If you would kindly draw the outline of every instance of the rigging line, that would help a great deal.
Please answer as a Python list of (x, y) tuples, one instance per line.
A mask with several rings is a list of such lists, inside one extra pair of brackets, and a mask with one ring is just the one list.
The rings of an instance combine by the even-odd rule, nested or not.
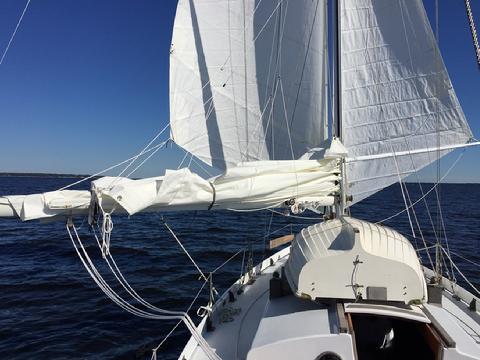
[[(256, 138), (259, 134), (260, 129), (263, 124), (263, 118), (266, 111), (269, 106), (271, 99), (272, 101), (271, 96), (269, 96), (262, 111), (260, 115), (259, 120), (252, 134), (252, 138)], [(256, 154), (256, 158), (258, 159), (261, 154), (260, 155), (260, 150), (262, 150), (262, 155), (263, 153), (264, 147), (262, 147), (262, 145), (267, 146), (265, 145), (266, 141), (266, 135), (267, 131), (265, 131), (269, 128), (267, 126), (267, 129), (264, 129), (263, 138), (262, 140), (258, 140), (258, 144)]]
[(201, 161), (197, 161), (196, 158), (193, 153), (192, 153), (188, 150), (182, 147), (179, 148), (185, 152), (185, 154), (182, 160), (177, 168), (178, 171), (183, 164), (188, 155), (190, 155), (190, 157), (189, 164), (185, 167), (189, 168), (192, 162), (193, 162), (210, 177), (214, 177), (214, 175), (210, 172), (208, 170), (204, 165), (206, 165)]
[[(176, 315), (159, 315), (146, 312), (128, 303), (115, 292), (113, 290), (105, 281), (99, 273), (87, 253), (73, 223), (70, 219), (66, 226), (69, 236), (82, 263), (92, 278), (102, 291), (116, 304), (128, 312), (136, 316), (154, 320), (163, 320), (182, 319), (189, 330), (209, 359), (219, 359), (202, 336), (197, 330), (193, 322), (188, 314)], [(72, 228), (75, 234), (77, 240), (83, 252), (83, 257), (81, 254), (76, 243), (73, 238), (72, 233), (70, 228)]]
[[(430, 222), (432, 226), (433, 232), (436, 240), (439, 241), (439, 237), (435, 228), (434, 222), (429, 209), (428, 204), (424, 196), (423, 187), (420, 182), (415, 166), (412, 155), (410, 151), (410, 147), (406, 136), (402, 134), (406, 143), (410, 159), (417, 178), (417, 182), (420, 188)], [(437, 130), (437, 146), (436, 150), (437, 156), (437, 183), (440, 183), (440, 134), (439, 129), (438, 106), (438, 101), (434, 104), (436, 104), (436, 110), (437, 120), (436, 124)], [(413, 62), (411, 52), (411, 48), (409, 40), (406, 31), (406, 27), (403, 8), (404, 6), (404, 0), (400, 4), (400, 8), (403, 26), (404, 34), (407, 45), (409, 58), (410, 62), (410, 66), (413, 72)], [(438, 41), (438, 0), (435, 0), (436, 12), (436, 27), (437, 43)], [(437, 81), (435, 84), (435, 95), (438, 92), (437, 87)], [(410, 136), (412, 136), (421, 128), (419, 127), (417, 131), (413, 132)], [(415, 209), (412, 207), (413, 212), (416, 217)], [(437, 67), (437, 73), (439, 73), (439, 69)], [(428, 156), (430, 160), (430, 155), (428, 152)], [(429, 258), (430, 260), (430, 255), (428, 252)], [(437, 60), (439, 57), (437, 55)], [(437, 192), (437, 189), (434, 190)], [(453, 273), (453, 267), (452, 270)]]
[[(111, 259), (120, 276), (126, 284), (122, 283), (108, 262), (107, 262), (112, 272), (123, 287), (133, 298), (143, 305), (157, 312), (170, 315), (166, 317), (162, 316), (165, 320), (176, 318), (180, 316), (192, 333), (192, 328), (196, 333), (195, 325), (186, 312), (171, 311), (158, 308), (152, 305), (140, 297), (125, 279), (116, 264), (114, 259), (110, 256)], [(157, 315), (145, 312), (126, 302), (116, 293), (111, 289), (98, 272), (88, 256), (88, 254), (84, 248), (77, 231), (73, 223), (71, 223), (78, 241), (86, 257), (91, 265), (93, 270), (99, 277), (99, 278), (108, 289), (110, 289), (110, 293), (105, 293), (115, 302), (115, 297), (132, 307), (137, 312), (141, 314), (131, 312), (135, 315), (139, 316), (143, 313), (151, 318), (156, 316), (156, 319), (161, 319)], [(97, 236), (95, 236), (98, 245), (100, 248), (100, 243)], [(128, 289), (129, 287), (132, 292), (131, 293)], [(197, 337), (193, 333), (192, 336)], [(69, 229), (67, 228), (70, 233)]]
[(25, 14), (28, 8), (31, 1), (32, 0), (27, 0), (27, 2), (18, 21), (14, 30), (9, 40), (0, 60), (0, 65), (2, 65), (5, 58), (8, 52), (16, 34), (22, 21)]
[[(437, 230), (438, 234), (437, 243), (440, 247), (441, 243), (442, 233), (442, 225), (441, 196), (440, 189), (441, 185), (440, 181), (441, 169), (441, 164), (440, 160), (441, 156), (440, 149), (441, 144), (440, 131), (440, 118), (438, 114), (439, 106), (439, 101), (438, 97), (440, 92), (438, 81), (435, 81), (434, 88), (434, 97), (436, 101), (434, 103), (436, 124), (436, 140), (437, 144), (436, 159), (436, 175), (438, 186), (435, 190), (437, 209)], [(438, 59), (440, 55), (439, 50), (440, 43), (439, 40), (439, 4), (438, 0), (435, 0), (435, 35), (437, 46), (435, 49), (436, 56), (435, 67), (437, 73), (439, 73), (441, 64), (440, 65)], [(441, 258), (441, 253), (439, 249), (436, 250), (436, 266), (435, 270), (437, 277), (441, 277)], [(445, 239), (447, 240), (445, 234)]]
[[(172, 315), (183, 315), (183, 313), (176, 311), (172, 311), (159, 308), (153, 305), (141, 297), (132, 287), (125, 278), (110, 253), (105, 257), (105, 261), (110, 269), (112, 273), (120, 284), (129, 295), (138, 302), (147, 308), (151, 310)], [(97, 235), (97, 233), (92, 226), (92, 231), (94, 235), (95, 239), (100, 250), (102, 250), (102, 246)]]
[[(272, 41), (271, 49), (270, 50), (269, 63), (266, 80), (267, 79), (265, 86), (265, 91), (264, 98), (267, 98), (267, 95), (269, 91), (270, 85), (270, 78), (273, 60), (273, 58), (275, 47), (275, 41)], [(271, 38), (275, 39), (277, 34), (277, 29), (279, 28), (275, 25), (274, 30), (273, 37)], [(277, 14), (277, 19), (276, 17), (275, 22), (279, 22), (278, 21), (279, 14)]]
[(441, 248), (442, 250), (449, 259), (457, 271), (472, 289), (475, 290), (476, 293), (480, 295), (480, 290), (475, 287), (475, 285), (471, 283), (468, 279), (461, 271), (453, 261), (445, 250), (446, 249)]
[(268, 231), (265, 222), (265, 234), (263, 237), (263, 241), (262, 256), (262, 260), (266, 259), (265, 258), (266, 248), (266, 241), (269, 235), (270, 235), (271, 229), (274, 214), (272, 211), (270, 214), (270, 220), (268, 226)]
[(179, 164), (177, 168), (177, 170), (179, 170), (183, 164), (185, 160), (189, 154), (189, 152), (185, 149), (183, 147), (179, 147), (185, 152), (184, 156)]
[(192, 157), (192, 161), (202, 170), (203, 170), (205, 174), (211, 178), (211, 177), (215, 177), (214, 176), (211, 172), (208, 171), (206, 167), (203, 166), (201, 161), (197, 161), (195, 157)]
[[(152, 349), (152, 360), (157, 360), (156, 353), (172, 334), (182, 322), (180, 319), (177, 323), (164, 338), (159, 344), (159, 345)], [(190, 304), (185, 312), (186, 313), (188, 313), (191, 309), (197, 300), (201, 293), (207, 283), (208, 282), (204, 281), (193, 300)]]
[[(99, 287), (104, 291), (106, 295), (123, 308), (138, 316), (149, 318), (153, 318), (156, 316), (161, 316), (165, 319), (167, 319), (167, 315), (158, 315), (147, 312), (137, 308), (127, 302), (122, 298), (111, 288), (100, 274), (93, 263), (86, 250), (79, 236), (76, 228), (73, 223), (67, 224), (67, 230), (72, 241), (83, 263), (85, 260), (89, 263), (84, 263), (85, 267)], [(70, 227), (73, 229), (76, 239), (83, 253), (83, 257), (78, 251), (78, 247), (76, 243), (73, 238)], [(184, 315), (182, 314), (184, 313), (179, 312), (172, 314), (169, 314), (180, 317)]]
[[(416, 213), (414, 206), (411, 207), (411, 208), (418, 230), (424, 246), (427, 247), (427, 244)], [(407, 195), (408, 200), (410, 205), (412, 204), (411, 198), (408, 189), (407, 185), (404, 181), (404, 184)], [(431, 266), (432, 266), (433, 269), (433, 262), (432, 260), (429, 252), (427, 252), (427, 256)], [(416, 244), (417, 241), (416, 236), (414, 239)]]
[[(447, 252), (450, 254), (450, 248), (446, 230), (446, 228), (443, 216), (443, 211), (440, 202), (440, 198), (437, 197), (438, 204), (439, 208), (440, 221), (440, 225), (443, 232)], [(453, 264), (451, 261), (450, 266), (451, 264), (451, 271), (453, 275)], [(439, 243), (441, 242), (441, 238), (439, 238)], [(448, 272), (448, 267), (447, 270)]]
[[(144, 154), (145, 150), (149, 148), (163, 133), (170, 125), (170, 123), (168, 123), (160, 132), (156, 134), (154, 138), (133, 158), (130, 162), (117, 176), (111, 183), (108, 187), (112, 187), (114, 184), (124, 173), (140, 156)], [(167, 139), (165, 142), (168, 141)]]
[(400, 172), (397, 160), (397, 158), (393, 149), (393, 145), (390, 143), (392, 151), (395, 155), (393, 156), (395, 164), (397, 171), (398, 178), (401, 189), (402, 195), (407, 213), (409, 222), (413, 237), (415, 238), (415, 232), (413, 226), (409, 209), (410, 209), (409, 204), (408, 204), (406, 199), (404, 190), (402, 185), (403, 181), (400, 175)]
[(435, 244), (433, 245), (427, 246), (422, 248), (418, 248), (417, 247), (416, 252), (425, 251), (428, 253), (428, 249), (429, 250), (437, 246)]
[[(186, 166), (189, 170), (191, 165), (191, 164), (193, 160), (193, 155), (194, 157), (193, 153), (190, 153), (190, 159), (188, 165)], [(175, 198), (178, 192), (178, 190), (175, 194), (174, 198)]]
[[(294, 152), (293, 147), (290, 129), (290, 125), (288, 123), (288, 116), (286, 107), (285, 96), (283, 88), (283, 80), (280, 78), (279, 80), (280, 84), (282, 99), (285, 118), (286, 127), (287, 131), (292, 159), (293, 160), (295, 160)], [(293, 161), (294, 172), (295, 178), (295, 193), (296, 191), (295, 197), (298, 197), (298, 190), (299, 184), (295, 161)]]
[(167, 223), (162, 217), (161, 221), (162, 220), (165, 226), (177, 242), (190, 260), (193, 264), (201, 276), (205, 281), (208, 281), (208, 279), (202, 271), (194, 260), (186, 249), (181, 242)]
[[(230, 75), (229, 79), (232, 78), (231, 85), (231, 89), (233, 101), (234, 104), (237, 104), (237, 101), (235, 91), (235, 81), (233, 77), (234, 67), (233, 69), (232, 55), (231, 57), (232, 51), (232, 37), (231, 14), (231, 10), (230, 6), (231, 4), (231, 0), (227, 0), (227, 10), (228, 14), (227, 18), (228, 22), (227, 24), (228, 30), (228, 45), (229, 71)], [(237, 106), (233, 105), (233, 115), (235, 126), (240, 129), (238, 115)], [(240, 144), (240, 138), (241, 137), (237, 136), (237, 143), (238, 149), (242, 148)], [(241, 158), (243, 158), (243, 154), (241, 154)]]
[[(419, 186), (422, 196), (424, 196), (424, 191), (417, 171), (411, 150), (411, 148), (408, 140), (404, 133), (403, 124), (401, 125), (402, 131), (402, 135), (404, 139), (406, 146), (408, 150), (407, 150), (417, 181), (417, 183)], [(430, 220), (435, 238), (438, 239), (434, 224), (428, 204), (425, 198), (426, 197), (423, 197), (423, 199), (428, 216)], [(430, 158), (430, 154), (428, 154), (429, 160)], [(404, 23), (404, 27), (405, 29), (405, 25)], [(415, 211), (413, 207), (414, 213)], [(424, 238), (421, 239), (424, 240)], [(411, 204), (411, 199), (410, 202)]]
[[(420, 182), (420, 181), (413, 157), (410, 151), (410, 145), (406, 136), (404, 136), (404, 140), (408, 150), (408, 154), (415, 174), (417, 179), (417, 182), (420, 188), (422, 196), (424, 195), (423, 187)], [(422, 230), (414, 207), (412, 204), (411, 198), (406, 183), (404, 183), (406, 188), (408, 197), (409, 203), (412, 207), (412, 211), (424, 246), (426, 246), (426, 241)], [(426, 200), (424, 197), (424, 202), (426, 207), (427, 213), (431, 221), (433, 227), (433, 222), (429, 208)], [(431, 256), (429, 252), (427, 252), (427, 257), (433, 270), (433, 262)], [(434, 236), (437, 237), (437, 235), (434, 228)], [(403, 125), (402, 127), (402, 136), (403, 134)], [(416, 242), (416, 237), (415, 240)]]
[(234, 254), (227, 260), (213, 270), (210, 274), (212, 274), (216, 273), (219, 269), (223, 268), (223, 267), (237, 256), (244, 251), (245, 251), (245, 248), (242, 248), (239, 250)]
[(240, 275), (240, 280), (242, 285), (243, 285), (243, 281), (244, 267), (245, 255), (246, 251), (246, 247), (244, 247), (243, 252), (242, 260), (241, 264)]
[[(451, 171), (462, 157), (465, 151), (464, 149), (459, 155), (455, 161), (447, 171), (444, 175), (441, 180), (445, 179), (449, 174)], [(376, 224), (380, 224), (390, 220), (400, 215), (406, 211), (407, 211), (407, 209), (403, 209), (395, 214), (374, 223)], [(411, 206), (413, 206), (424, 199), (435, 189), (438, 184), (436, 183), (421, 197), (414, 202)]]
[(282, 3), (283, 1), (284, 0), (280, 0), (277, 5), (274, 9), (270, 15), (267, 19), (262, 27), (253, 40), (253, 42), (256, 42), (257, 39), (263, 31), (268, 24), (270, 20), (275, 13), (278, 9)]
[[(404, 182), (403, 181), (400, 185), (404, 187), (406, 195), (407, 195), (407, 202), (410, 206), (412, 204), (411, 199), (409, 193), (407, 184)], [(421, 235), (422, 236), (423, 236), (416, 214), (414, 207), (412, 207), (411, 210), (412, 210), (412, 214), (418, 229)], [(415, 248), (418, 248), (417, 236), (415, 236), (414, 239), (415, 244)], [(423, 244), (426, 246), (426, 243)]]
[(473, 261), (463, 256), (456, 252), (452, 251), (449, 252), (452, 254), (453, 254), (461, 259), (470, 263), (473, 265), (474, 265), (480, 268), (480, 263), (476, 262)]
[(301, 72), (298, 86), (294, 105), (293, 108), (292, 117), (290, 121), (290, 126), (292, 126), (295, 117), (295, 113), (296, 111), (299, 98), (300, 91), (306, 66), (308, 56), (313, 32), (315, 25), (316, 18), (318, 10), (318, 5), (320, 1), (321, 0), (317, 0), (315, 7), (313, 19), (311, 28), (307, 43), (305, 55), (303, 63)]
[[(277, 41), (273, 41), (274, 44), (276, 44), (276, 53), (275, 68), (273, 73), (275, 86), (274, 95), (273, 99), (271, 103), (271, 109), (269, 115), (269, 121), (268, 119), (267, 130), (271, 119), (272, 120), (271, 135), (271, 160), (275, 159), (275, 128), (274, 109), (276, 96), (278, 88), (279, 78), (281, 62), (281, 46), (283, 39), (285, 27), (287, 11), (286, 9), (282, 16), (282, 6), (280, 8), (277, 19), (277, 24), (276, 28), (275, 35), (277, 35)], [(279, 0), (279, 5), (281, 5), (283, 0)], [(268, 131), (265, 131), (265, 139), (267, 134)], [(272, 50), (273, 52), (273, 45)]]
[[(273, 94), (273, 99), (271, 96), (270, 99), (271, 99), (270, 104), (270, 109), (267, 122), (263, 136), (263, 140), (265, 144), (265, 147), (262, 147), (262, 154), (259, 155), (263, 155), (263, 151), (266, 149), (268, 151), (267, 147), (266, 140), (268, 133), (268, 131), (272, 117), (274, 105), (275, 100), (278, 89), (278, 83), (275, 83), (275, 86)], [(272, 153), (274, 155), (274, 131), (273, 126), (274, 128), (273, 121), (272, 122)], [(269, 104), (267, 101), (267, 103), (264, 110), (265, 113), (266, 108), (267, 108)], [(272, 157), (274, 160), (274, 156)], [(257, 157), (259, 157), (258, 154)]]
[(157, 148), (149, 155), (137, 166), (127, 175), (127, 178), (131, 178), (129, 177), (134, 173), (142, 166), (153, 156), (161, 149), (167, 144), (168, 144), (168, 140), (164, 142), (163, 142), (162, 146), (161, 146)]
[[(249, 25), (253, 22), (250, 22), (250, 20), (252, 20), (258, 8), (262, 2), (264, 0), (260, 0), (257, 4), (253, 10), (252, 14), (249, 16), (248, 20), (249, 20), (249, 24), (247, 25), (245, 29), (247, 30), (249, 29)], [(229, 61), (231, 57), (231, 54), (229, 54), (225, 60), (223, 64), (220, 68), (222, 68), (223, 69)], [(202, 88), (203, 90), (203, 88), (208, 85), (206, 83)], [(276, 10), (275, 8), (272, 12), (272, 15)], [(284, 0), (278, 0), (281, 2)]]
[[(277, 233), (283, 230), (289, 226), (292, 234), (292, 227), (295, 226), (303, 226), (306, 224), (298, 223), (291, 223), (291, 222), (287, 224), (278, 229), (268, 233), (264, 236), (267, 237), (268, 239), (268, 237)], [(273, 216), (273, 211), (272, 214)]]
[[(87, 177), (79, 180), (56, 190), (57, 191), (61, 191), (69, 188), (96, 177), (102, 174), (118, 167), (128, 162), (134, 158), (136, 156), (134, 156), (112, 166)], [(153, 151), (159, 147), (163, 146), (163, 144), (162, 143), (154, 146), (146, 150), (144, 153), (145, 154), (150, 152)]]
[[(170, 319), (172, 316), (151, 314), (135, 307), (127, 302), (122, 298), (110, 287), (99, 273), (87, 253), (74, 226), (72, 226), (76, 239), (79, 244), (77, 245), (73, 237), (69, 224), (67, 224), (67, 231), (78, 255), (84, 266), (92, 278), (102, 291), (114, 302), (125, 310), (137, 316), (145, 318), (156, 319)], [(79, 252), (78, 245), (82, 249), (83, 255)], [(175, 315), (176, 318), (181, 318), (181, 315)]]

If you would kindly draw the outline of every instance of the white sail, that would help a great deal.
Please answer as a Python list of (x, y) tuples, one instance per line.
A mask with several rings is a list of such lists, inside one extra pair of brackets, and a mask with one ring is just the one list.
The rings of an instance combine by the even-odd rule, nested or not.
[(326, 118), (327, 38), (326, 0), (230, 0), (179, 0), (173, 32), (170, 62), (170, 118), (172, 137), (175, 142), (207, 163), (221, 169), (246, 161), (297, 159), (310, 149), (321, 146), (328, 135)]
[(291, 205), (309, 206), (316, 207), (334, 205), (335, 196), (339, 190), (339, 160), (335, 158), (318, 160), (267, 161), (244, 163), (240, 166), (228, 169), (224, 175), (209, 179), (203, 179), (186, 168), (178, 170), (167, 170), (165, 176), (135, 180), (124, 178), (104, 177), (92, 182), (92, 191), (66, 190), (54, 191), (41, 194), (21, 195), (0, 197), (0, 217), (17, 217), (25, 221), (28, 220), (86, 214), (92, 210), (92, 193), (95, 201), (99, 202), (104, 210), (108, 212), (115, 210), (132, 215), (141, 211), (161, 211), (238, 209), (247, 210), (280, 207), (284, 207), (286, 201)]
[[(342, 128), (343, 142), (347, 149), (350, 160), (347, 164), (348, 193), (352, 195), (354, 203), (398, 181), (399, 177), (403, 178), (436, 160), (435, 148), (466, 143), (471, 139), (471, 132), (452, 86), (421, 0), (342, 0), (341, 7)], [(411, 153), (421, 149), (429, 149), (431, 151)], [(448, 149), (440, 154), (447, 154)], [(399, 152), (404, 155), (393, 155)]]

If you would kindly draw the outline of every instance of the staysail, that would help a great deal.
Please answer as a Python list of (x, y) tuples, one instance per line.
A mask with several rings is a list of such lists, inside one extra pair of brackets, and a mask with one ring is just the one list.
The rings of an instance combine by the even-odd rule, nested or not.
[[(348, 193), (353, 196), (353, 204), (384, 188), (417, 171), (436, 160), (435, 148), (446, 148), (468, 142), (472, 135), (454, 91), (421, 0), (341, 0), (341, 9), (342, 140), (348, 150), (347, 171)], [(445, 156), (448, 149), (440, 153)]]
[(238, 1), (210, 0), (179, 0), (173, 32), (170, 60), (170, 121), (172, 138), (176, 143), (208, 164), (220, 169), (233, 166), (240, 162), (262, 160), (288, 160), (297, 159), (312, 148), (321, 147), (327, 137), (327, 21), (326, 0), (252, 0)]

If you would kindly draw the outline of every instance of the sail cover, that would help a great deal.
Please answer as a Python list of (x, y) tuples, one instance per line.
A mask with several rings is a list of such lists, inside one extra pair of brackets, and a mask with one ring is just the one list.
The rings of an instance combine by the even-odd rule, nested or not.
[[(342, 129), (343, 143), (348, 148), (347, 179), (349, 186), (348, 192), (352, 195), (354, 203), (392, 184), (436, 160), (434, 148), (466, 143), (471, 137), (471, 132), (452, 86), (421, 0), (341, 0)], [(442, 151), (442, 156), (449, 151)], [(420, 149), (431, 149), (425, 152)]]
[(327, 136), (326, 122), (327, 39), (326, 0), (179, 0), (174, 24), (170, 62), (170, 113), (171, 135), (175, 142), (208, 164), (220, 169), (232, 166), (240, 162), (262, 160), (286, 160), (297, 159), (311, 148), (321, 147)]

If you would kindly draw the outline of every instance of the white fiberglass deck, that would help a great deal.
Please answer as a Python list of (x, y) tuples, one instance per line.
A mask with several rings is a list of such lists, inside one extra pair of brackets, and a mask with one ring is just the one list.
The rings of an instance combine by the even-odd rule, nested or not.
[[(274, 272), (279, 271), (289, 257), (289, 247), (271, 256), (273, 264), (268, 259), (256, 268), (256, 281), (250, 285), (244, 285), (242, 294), (237, 294), (240, 280), (231, 287), (235, 295), (235, 302), (228, 302), (228, 290), (216, 304), (212, 317), (215, 330), (207, 332), (205, 318), (199, 326), (205, 339), (222, 359), (248, 360), (269, 359), (305, 359), (312, 360), (324, 351), (330, 350), (340, 355), (342, 360), (356, 359), (353, 338), (349, 333), (341, 332), (336, 306), (316, 303), (308, 300), (297, 298), (291, 295), (269, 300), (269, 282)], [(448, 292), (444, 292), (443, 306), (430, 304), (408, 307), (413, 315), (424, 312), (429, 314), (419, 315), (424, 323), (427, 315), (433, 319), (431, 324), (443, 329), (455, 344), (451, 347), (443, 349), (442, 359), (480, 359), (480, 313), (469, 310), (467, 305), (460, 300), (454, 300)], [(202, 350), (192, 338), (178, 359), (185, 360), (196, 360), (207, 359)], [(392, 307), (393, 311), (386, 315), (402, 317), (401, 311)], [(347, 303), (345, 309), (349, 312)]]

